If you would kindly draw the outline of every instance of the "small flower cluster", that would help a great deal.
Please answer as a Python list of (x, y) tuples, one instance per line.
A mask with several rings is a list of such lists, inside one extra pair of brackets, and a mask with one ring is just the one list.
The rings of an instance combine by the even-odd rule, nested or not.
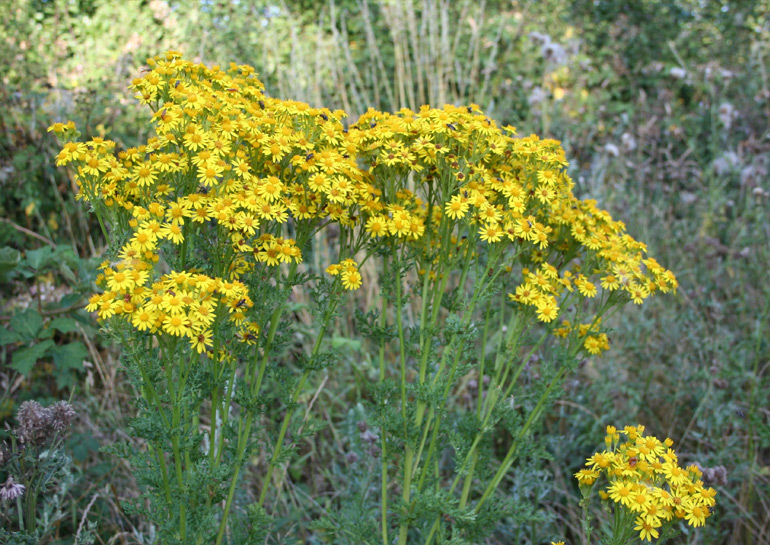
[(357, 263), (351, 259), (346, 259), (342, 263), (330, 265), (326, 270), (327, 273), (333, 276), (340, 276), (344, 288), (348, 290), (355, 290), (362, 286), (362, 277), (359, 271)]
[(154, 334), (162, 332), (172, 336), (188, 338), (192, 348), (199, 353), (206, 352), (212, 345), (212, 325), (216, 318), (218, 308), (227, 308), (229, 320), (238, 327), (241, 338), (248, 340), (259, 332), (259, 326), (246, 320), (245, 311), (253, 306), (246, 287), (241, 281), (229, 281), (200, 274), (191, 274), (184, 271), (165, 274), (148, 286), (148, 274), (144, 270), (124, 268), (123, 263), (114, 269), (106, 263), (105, 271), (97, 279), (97, 284), (107, 288), (104, 292), (90, 297), (86, 310), (97, 313), (100, 321), (115, 316), (130, 317), (131, 324), (139, 331), (148, 331)]
[(627, 426), (621, 432), (612, 426), (608, 426), (605, 441), (606, 448), (587, 459), (587, 467), (575, 474), (581, 486), (591, 487), (602, 476), (606, 477), (609, 485), (598, 493), (605, 500), (612, 500), (618, 507), (636, 515), (635, 523), (640, 539), (649, 541), (659, 537), (659, 528), (666, 522), (682, 519), (695, 528), (704, 525), (715, 504), (716, 489), (704, 487), (701, 471), (696, 464), (683, 468), (678, 465), (678, 457), (672, 448), (673, 442), (668, 438), (662, 442), (655, 437), (644, 435), (644, 426), (633, 427)]

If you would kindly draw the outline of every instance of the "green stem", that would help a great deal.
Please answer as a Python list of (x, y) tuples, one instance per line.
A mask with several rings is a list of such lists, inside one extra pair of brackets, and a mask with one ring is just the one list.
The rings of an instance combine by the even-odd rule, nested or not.
[[(402, 491), (402, 497), (405, 507), (409, 504), (411, 497), (412, 463), (414, 455), (413, 448), (409, 443), (407, 418), (406, 373), (406, 363), (405, 342), (402, 313), (402, 289), (401, 266), (398, 251), (394, 253), (397, 271), (396, 280), (396, 317), (399, 341), (400, 369), (401, 395), (401, 411), (405, 444), (404, 475)], [(403, 517), (399, 527), (399, 545), (405, 545), (409, 526), (406, 513), (402, 513)]]
[[(245, 423), (241, 418), (239, 425), (238, 441), (236, 451), (236, 462), (233, 469), (233, 473), (225, 504), (217, 538), (216, 545), (220, 545), (224, 536), (238, 478), (243, 463), (244, 455), (253, 424), (254, 412), (249, 410)], [(286, 304), (285, 300), (273, 310), (270, 320), (270, 327), (258, 373), (251, 390), (253, 395), (258, 394), (266, 372), (266, 367), (272, 344)], [(292, 263), (286, 282), (290, 287), (297, 269), (296, 263)], [(255, 361), (258, 356), (258, 351), (255, 351)]]
[[(179, 424), (180, 426), (179, 402), (182, 386), (180, 383), (180, 389), (175, 391), (173, 372), (170, 361), (165, 364), (166, 372), (167, 385), (170, 394), (172, 406), (172, 435), (171, 439), (178, 490), (183, 497), (184, 478), (182, 464), (182, 458), (179, 443)], [(180, 536), (183, 541), (186, 539), (186, 505), (183, 499), (179, 503), (180, 519)]]
[[(388, 545), (388, 533), (387, 510), (388, 495), (387, 488), (388, 481), (387, 462), (387, 451), (386, 430), (384, 424), (380, 429), (381, 435), (381, 497), (382, 541), (383, 545)], [(383, 382), (384, 384), (386, 367), (385, 362), (385, 343), (386, 345), (385, 331), (387, 328), (387, 299), (385, 291), (383, 290), (382, 298), (381, 321), (382, 334), (379, 351), (379, 382), (382, 387)], [(388, 262), (386, 257), (383, 261), (383, 270), (384, 278), (388, 278)]]
[[(279, 434), (262, 487), (258, 503), (262, 508), (266, 495), (268, 486), (270, 483), (274, 469), (278, 462), (282, 449), (283, 443), (291, 421), (297, 401), (312, 370), (309, 366), (303, 373), (292, 395), (291, 404), (285, 415), (280, 429)], [(329, 306), (323, 320), (310, 356), (311, 363), (319, 352), (328, 324), (336, 309), (339, 300), (338, 296)]]
[(493, 479), (487, 487), (476, 506), (475, 511), (478, 512), (483, 505), (495, 491), (504, 477), (514, 460), (515, 453), (521, 440), (529, 430), (533, 423), (543, 410), (543, 407), (551, 391), (556, 387), (566, 370), (566, 367), (561, 367), (545, 391), (540, 398), (536, 406), (532, 411), (528, 419), (509, 449), (501, 465), (498, 469)]

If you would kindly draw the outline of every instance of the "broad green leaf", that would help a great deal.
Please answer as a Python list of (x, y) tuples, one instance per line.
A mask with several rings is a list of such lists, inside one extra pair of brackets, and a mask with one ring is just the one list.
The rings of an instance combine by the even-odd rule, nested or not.
[(28, 250), (26, 253), (26, 258), (27, 262), (32, 269), (39, 270), (44, 265), (45, 265), (52, 256), (52, 250), (50, 246), (46, 246), (35, 250)]
[(0, 328), (0, 346), (2, 346), (20, 341), (22, 337), (14, 331), (9, 330), (5, 328)]
[(71, 343), (56, 346), (51, 349), (54, 363), (57, 369), (60, 373), (69, 369), (83, 370), (83, 361), (87, 358), (89, 354), (87, 349), (81, 341), (76, 341)]
[(19, 263), (21, 256), (19, 251), (7, 246), (0, 249), (0, 274), (4, 274), (14, 269)]
[(42, 358), (50, 347), (54, 346), (54, 342), (50, 339), (32, 346), (23, 348), (13, 352), (12, 361), (10, 367), (14, 369), (24, 376), (28, 375), (38, 360)]
[(62, 333), (69, 333), (78, 330), (77, 325), (77, 321), (72, 318), (62, 317), (57, 318), (50, 322), (49, 327), (57, 330)]
[(34, 340), (42, 328), (43, 324), (43, 318), (38, 312), (33, 309), (28, 309), (22, 312), (17, 313), (11, 318), (10, 323), (12, 329), (21, 335), (22, 339), (28, 342)]
[(75, 292), (64, 295), (59, 302), (59, 308), (66, 308), (74, 305), (82, 299), (82, 295)]
[(77, 278), (72, 270), (67, 264), (62, 262), (60, 265), (60, 271), (62, 275), (66, 280), (72, 284), (77, 284)]
[(51, 350), (56, 368), (56, 384), (59, 389), (73, 386), (75, 378), (71, 370), (82, 370), (83, 366), (83, 360), (88, 357), (88, 352), (85, 346), (81, 342), (78, 341), (65, 345), (56, 346)]

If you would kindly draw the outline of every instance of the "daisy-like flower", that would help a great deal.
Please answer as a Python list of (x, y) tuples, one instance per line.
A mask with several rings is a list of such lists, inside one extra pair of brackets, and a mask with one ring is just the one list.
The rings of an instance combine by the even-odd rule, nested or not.
[(636, 525), (634, 529), (639, 532), (640, 539), (650, 541), (659, 537), (659, 533), (657, 529), (662, 525), (661, 521), (657, 519), (651, 519), (640, 516), (635, 521)]
[(445, 206), (445, 214), (450, 218), (455, 220), (460, 219), (466, 214), (469, 208), (469, 205), (466, 199), (459, 195), (455, 195)]
[(162, 238), (168, 239), (175, 244), (180, 244), (184, 241), (184, 237), (182, 227), (180, 224), (174, 222), (170, 223), (165, 223), (158, 234)]
[(480, 239), (488, 243), (494, 243), (500, 241), (503, 235), (503, 231), (497, 223), (488, 223), (483, 225), (479, 230)]
[(341, 275), (343, 286), (346, 290), (355, 290), (361, 287), (362, 283), (362, 279), (361, 275), (358, 270), (354, 270), (346, 269)]

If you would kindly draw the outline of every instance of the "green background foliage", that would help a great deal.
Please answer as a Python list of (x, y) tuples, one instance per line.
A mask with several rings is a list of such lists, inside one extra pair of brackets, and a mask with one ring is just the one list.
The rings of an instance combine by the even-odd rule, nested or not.
[[(82, 519), (96, 521), (101, 542), (151, 543), (149, 521), (124, 511), (120, 502), (138, 496), (135, 479), (121, 461), (97, 450), (124, 437), (134, 409), (124, 401), (131, 387), (119, 367), (116, 348), (108, 345), (91, 316), (83, 310), (104, 245), (99, 227), (75, 197), (73, 180), (55, 165), (56, 140), (45, 130), (52, 122), (74, 120), (85, 138), (104, 135), (126, 148), (146, 138), (148, 111), (133, 100), (126, 86), (140, 75), (145, 58), (173, 48), (207, 64), (235, 62), (255, 66), (270, 95), (348, 110), (352, 121), (370, 106), (393, 111), (405, 106), (477, 103), (500, 123), (562, 140), (579, 197), (596, 199), (650, 247), (650, 253), (679, 276), (678, 296), (660, 298), (612, 319), (611, 352), (583, 363), (567, 384), (538, 437), (551, 460), (518, 463), (501, 487), (511, 499), (505, 521), (489, 543), (542, 543), (562, 536), (581, 544), (579, 494), (572, 475), (602, 439), (604, 425), (645, 424), (650, 433), (674, 439), (684, 461), (728, 468), (728, 483), (718, 485), (718, 511), (704, 531), (677, 537), (680, 543), (770, 543), (770, 412), (770, 289), (766, 280), (770, 233), (770, 146), (768, 142), (770, 25), (768, 0), (511, 1), (369, 0), (310, 1), (22, 0), (0, 3), (0, 352), (0, 420), (10, 420), (21, 401), (68, 399), (72, 388), (81, 417), (68, 443), (79, 477), (61, 501), (68, 515), (59, 521), (49, 542), (72, 543)], [(341, 360), (324, 372), (324, 385), (308, 384), (308, 398), (317, 390), (326, 428), (317, 442), (299, 442), (299, 460), (291, 467), (289, 492), (273, 507), (278, 543), (324, 543), (324, 524), (361, 533), (375, 513), (372, 454), (359, 438), (354, 425), (371, 409), (355, 404), (372, 380), (373, 358), (356, 340), (362, 330), (347, 307), (334, 333)], [(336, 513), (307, 536), (295, 532), (330, 512)], [(313, 330), (308, 311), (297, 301), (294, 318)], [(339, 496), (358, 500), (338, 512)], [(257, 528), (263, 514), (251, 513)]]

